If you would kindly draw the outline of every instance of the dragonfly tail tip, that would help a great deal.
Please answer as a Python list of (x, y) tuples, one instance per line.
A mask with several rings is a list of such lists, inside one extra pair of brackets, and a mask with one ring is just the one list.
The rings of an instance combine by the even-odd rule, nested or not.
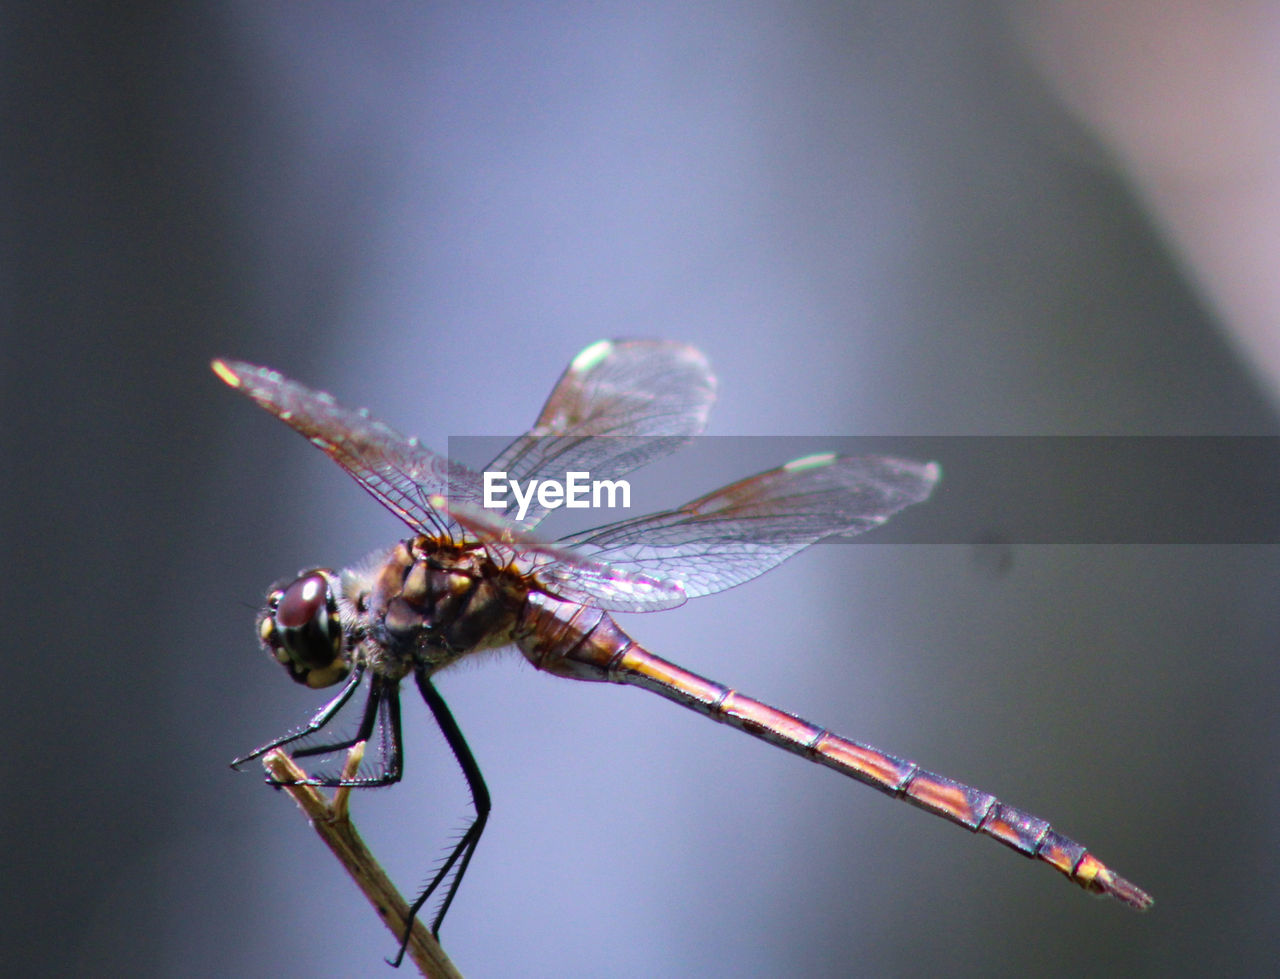
[(1108, 869), (1101, 872), (1095, 880), (1096, 887), (1101, 893), (1114, 898), (1134, 909), (1140, 911), (1150, 910), (1154, 903), (1153, 898), (1146, 892), (1128, 880)]

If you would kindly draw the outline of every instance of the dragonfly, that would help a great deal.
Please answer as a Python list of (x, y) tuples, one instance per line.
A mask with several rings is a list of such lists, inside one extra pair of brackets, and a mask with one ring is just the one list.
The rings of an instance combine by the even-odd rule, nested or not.
[[(412, 532), (367, 565), (339, 571), (318, 567), (272, 585), (256, 622), (259, 644), (294, 680), (314, 689), (342, 686), (304, 725), (233, 761), (234, 768), (298, 741), (295, 756), (321, 755), (375, 739), (378, 750), (370, 767), (353, 774), (311, 776), (304, 784), (371, 788), (396, 783), (404, 773), (399, 687), (410, 675), (463, 772), (476, 814), (410, 908), (409, 925), (434, 894), (439, 901), (430, 927), (437, 935), (489, 817), (492, 801), (479, 767), (433, 679), (442, 669), (478, 651), (514, 645), (536, 668), (564, 678), (634, 685), (880, 790), (1053, 867), (1082, 888), (1145, 911), (1153, 899), (1050, 824), (992, 795), (835, 733), (666, 661), (627, 635), (609, 613), (659, 611), (748, 582), (822, 539), (870, 531), (904, 508), (927, 500), (941, 475), (939, 465), (879, 456), (810, 455), (722, 488), (674, 509), (617, 522), (550, 541), (535, 532), (556, 501), (532, 496), (486, 510), (483, 477), (373, 418), (267, 368), (215, 359), (213, 372), (319, 447)], [(570, 362), (529, 432), (514, 441), (484, 470), (522, 481), (561, 478), (572, 470), (614, 480), (677, 449), (703, 430), (717, 383), (703, 354), (674, 340), (618, 340), (593, 343)], [(313, 743), (367, 681), (365, 705), (354, 736)]]

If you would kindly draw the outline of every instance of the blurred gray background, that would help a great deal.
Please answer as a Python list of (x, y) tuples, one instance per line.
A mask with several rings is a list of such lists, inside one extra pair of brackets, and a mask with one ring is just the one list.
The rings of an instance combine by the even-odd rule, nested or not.
[[(722, 382), (711, 433), (762, 435), (1276, 434), (1265, 298), (1249, 303), (1252, 268), (1276, 264), (1249, 218), (1270, 214), (1270, 173), (1235, 167), (1230, 127), (1274, 127), (1245, 100), (1201, 90), (1218, 172), (1177, 172), (1153, 192), (1159, 162), (1090, 109), (1135, 106), (1137, 136), (1177, 89), (1154, 80), (1149, 99), (1108, 98), (1104, 63), (1161, 65), (1156, 32), (1123, 33), (975, 4), (884, 3), (451, 5), (221, 4), (5, 9), (3, 296), (5, 735), (0, 959), (7, 974), (381, 976), (395, 944), (287, 800), (226, 761), (305, 718), (322, 697), (293, 685), (257, 651), (251, 620), (266, 584), (303, 566), (352, 563), (404, 532), (321, 454), (215, 380), (206, 365), (215, 354), (265, 362), (444, 448), (448, 436), (518, 432), (576, 351), (601, 336), (670, 336), (702, 347)], [(919, 546), (820, 548), (744, 588), (624, 624), (654, 651), (774, 704), (988, 790), (1051, 821), (1157, 897), (1147, 916), (1084, 895), (1044, 866), (639, 691), (550, 679), (508, 654), (439, 678), (496, 799), (490, 827), (443, 931), (444, 945), (467, 976), (1261, 973), (1277, 962), (1277, 548), (1020, 546), (991, 562), (982, 548)], [(462, 780), (420, 705), (408, 698), (406, 782), (355, 800), (361, 830), (406, 892), (422, 882), (467, 812)], [(1209, 212), (1242, 188), (1255, 196), (1204, 243), (1175, 192)], [(1188, 33), (1167, 64), (1192, 65), (1202, 31), (1188, 8), (1159, 18)], [(1275, 37), (1274, 8), (1258, 4), (1234, 37)], [(1251, 77), (1217, 46), (1212, 77)], [(1097, 66), (1071, 47), (1106, 38)], [(1075, 98), (1065, 63), (1094, 87)]]

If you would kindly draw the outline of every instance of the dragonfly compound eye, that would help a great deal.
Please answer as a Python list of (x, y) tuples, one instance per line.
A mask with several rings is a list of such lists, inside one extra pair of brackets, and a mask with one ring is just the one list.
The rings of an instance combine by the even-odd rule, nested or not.
[(343, 635), (335, 597), (335, 575), (319, 568), (304, 574), (283, 589), (272, 592), (260, 626), (260, 637), (275, 659), (285, 666), (294, 680), (314, 688), (333, 685), (346, 677), (350, 668), (343, 655)]

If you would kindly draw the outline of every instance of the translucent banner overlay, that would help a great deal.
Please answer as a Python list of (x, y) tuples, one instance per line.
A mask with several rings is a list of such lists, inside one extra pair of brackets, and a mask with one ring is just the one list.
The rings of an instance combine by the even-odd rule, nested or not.
[[(855, 538), (834, 538), (834, 543), (1021, 544), (1280, 544), (1280, 439), (1267, 437), (766, 437), (702, 436), (655, 447), (652, 439), (602, 438), (603, 446), (584, 446), (582, 439), (527, 439), (522, 452), (506, 456), (513, 476), (564, 480), (567, 473), (554, 467), (560, 457), (591, 478), (626, 479), (630, 489), (630, 508), (555, 509), (539, 532), (552, 536), (676, 507), (719, 488), (803, 457), (826, 452), (850, 456), (887, 456), (941, 465), (941, 478), (931, 497), (896, 514), (884, 525)], [(512, 437), (450, 437), (449, 456), (480, 473), (513, 441)], [(620, 476), (618, 470), (637, 458), (645, 463)], [(591, 463), (598, 458), (603, 468), (593, 473)]]

